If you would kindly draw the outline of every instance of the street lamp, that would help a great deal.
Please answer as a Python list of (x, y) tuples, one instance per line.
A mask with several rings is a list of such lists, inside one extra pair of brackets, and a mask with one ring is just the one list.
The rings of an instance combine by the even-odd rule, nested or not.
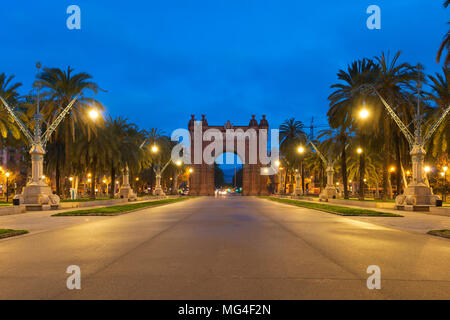
[(450, 112), (450, 106), (447, 106), (439, 118), (432, 126), (428, 128), (427, 132), (423, 136), (422, 131), (423, 116), (420, 113), (420, 98), (422, 83), (418, 81), (417, 84), (417, 109), (414, 121), (414, 133), (411, 133), (408, 128), (397, 115), (391, 107), (372, 84), (365, 84), (360, 87), (361, 93), (370, 93), (377, 96), (385, 107), (387, 112), (401, 130), (408, 142), (410, 147), (410, 152), (412, 163), (412, 182), (406, 188), (403, 194), (396, 197), (396, 205), (397, 209), (407, 209), (406, 205), (412, 206), (412, 210), (429, 210), (429, 206), (434, 204), (438, 198), (435, 194), (434, 196), (427, 180), (423, 173), (423, 165), (426, 152), (424, 148), (427, 142), (438, 128)]
[(99, 116), (99, 112), (95, 109), (91, 109), (89, 112), (89, 117), (93, 120), (95, 121)]
[(360, 147), (357, 148), (357, 153), (360, 154), (363, 152), (363, 149)]
[(370, 114), (368, 110), (364, 108), (360, 110), (359, 113), (359, 117), (362, 119), (366, 119), (368, 118)]
[[(52, 123), (47, 125), (44, 133), (42, 127), (43, 117), (40, 111), (40, 87), (38, 84), (37, 89), (36, 112), (33, 118), (34, 122), (34, 129), (32, 133), (16, 115), (13, 110), (8, 104), (4, 98), (0, 97), (0, 100), (9, 114), (22, 132), (26, 139), (30, 147), (29, 152), (31, 156), (32, 174), (31, 179), (24, 188), (21, 195), (16, 195), (16, 198), (19, 199), (20, 203), (38, 205), (41, 210), (43, 205), (59, 206), (60, 198), (52, 193), (50, 188), (41, 178), (43, 171), (43, 165), (46, 145), (52, 134), (56, 129), (60, 123), (68, 113), (80, 95), (76, 95), (56, 118)], [(39, 73), (41, 65), (38, 61), (36, 65)]]
[(153, 145), (151, 148), (151, 150), (153, 153), (157, 153), (159, 150), (159, 149), (157, 145)]
[[(301, 155), (300, 160), (300, 170), (296, 170), (296, 186), (294, 191), (293, 194), (295, 196), (303, 195), (304, 193), (304, 181), (303, 162), (303, 158), (302, 156), (305, 151), (304, 147), (303, 146), (299, 146), (297, 149), (297, 152)], [(300, 188), (300, 178), (301, 178), (302, 184), (302, 188)]]

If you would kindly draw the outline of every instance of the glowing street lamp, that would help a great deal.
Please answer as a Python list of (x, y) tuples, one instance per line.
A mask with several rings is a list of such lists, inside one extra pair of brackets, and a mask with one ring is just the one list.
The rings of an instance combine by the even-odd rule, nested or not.
[(193, 169), (191, 168), (189, 168), (188, 171), (189, 173), (193, 173)]
[(151, 150), (153, 153), (157, 153), (159, 150), (159, 149), (157, 145), (153, 145), (151, 148)]
[(178, 160), (174, 163), (178, 166), (181, 166), (182, 165), (182, 161), (180, 160)]
[(395, 171), (395, 167), (391, 167), (390, 170), (390, 172), (394, 172)]
[(89, 112), (89, 117), (93, 120), (95, 121), (99, 116), (99, 112), (95, 109), (91, 109)]
[(297, 152), (301, 154), (304, 153), (304, 148), (301, 146), (299, 146), (297, 150)]
[(357, 153), (360, 154), (363, 152), (363, 149), (360, 147), (357, 148)]
[(368, 118), (370, 114), (368, 110), (364, 108), (360, 110), (359, 113), (359, 117), (362, 119), (366, 119)]
[(425, 173), (427, 173), (431, 171), (431, 170), (430, 166), (425, 166), (424, 169)]

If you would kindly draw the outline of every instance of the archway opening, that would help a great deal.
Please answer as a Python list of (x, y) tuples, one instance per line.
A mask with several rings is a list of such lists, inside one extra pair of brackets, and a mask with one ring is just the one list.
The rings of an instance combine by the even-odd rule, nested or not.
[(236, 154), (227, 152), (218, 156), (215, 161), (214, 166), (214, 178), (215, 182), (216, 194), (225, 195), (242, 195), (243, 175), (243, 168), (241, 159)]

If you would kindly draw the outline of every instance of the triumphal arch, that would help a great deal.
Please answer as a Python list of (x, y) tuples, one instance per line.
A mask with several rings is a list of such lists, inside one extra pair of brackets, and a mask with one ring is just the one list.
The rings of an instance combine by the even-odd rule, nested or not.
[[(233, 153), (239, 156), (242, 162), (243, 170), (242, 195), (269, 195), (268, 183), (269, 179), (268, 176), (261, 173), (265, 171), (259, 155), (263, 154), (267, 154), (267, 144), (260, 144), (260, 136), (267, 134), (269, 125), (264, 114), (259, 122), (253, 114), (248, 125), (233, 125), (229, 120), (223, 125), (209, 125), (204, 114), (201, 120), (196, 120), (193, 114), (188, 124), (190, 136), (190, 150), (191, 164), (193, 171), (190, 176), (189, 186), (191, 195), (214, 195), (215, 190), (214, 171), (214, 163), (207, 163), (202, 155), (194, 159), (199, 153), (203, 154), (215, 139), (222, 139), (223, 142), (219, 150), (210, 151), (214, 160), (223, 153)], [(199, 133), (193, 132), (198, 130), (200, 124), (202, 136), (207, 136), (210, 131), (215, 132), (215, 138), (198, 139)]]

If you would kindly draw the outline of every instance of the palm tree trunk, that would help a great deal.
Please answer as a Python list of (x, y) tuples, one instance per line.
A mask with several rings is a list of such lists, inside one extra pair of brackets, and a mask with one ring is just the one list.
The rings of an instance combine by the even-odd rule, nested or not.
[(115, 172), (115, 167), (112, 163), (111, 165), (110, 173), (111, 179), (110, 197), (110, 198), (114, 198), (115, 184), (116, 173)]
[(364, 200), (364, 182), (365, 164), (365, 158), (363, 153), (361, 153), (359, 157), (359, 196), (359, 200)]
[(91, 188), (90, 199), (96, 200), (95, 199), (96, 197), (95, 194), (96, 174), (96, 157), (94, 157), (92, 163), (92, 177)]
[(64, 155), (64, 169), (63, 176), (69, 176), (71, 172), (70, 159), (70, 128), (69, 119), (66, 119), (65, 123), (69, 124), (65, 126), (65, 141), (64, 146), (65, 150)]
[(402, 175), (401, 168), (401, 157), (400, 142), (400, 138), (397, 131), (395, 136), (396, 148), (396, 165), (397, 169), (396, 174), (396, 183), (397, 195), (400, 195), (402, 190), (401, 191), (402, 185), (402, 179), (401, 173)]
[(383, 126), (384, 132), (384, 144), (383, 149), (384, 153), (383, 160), (383, 170), (382, 175), (383, 187), (383, 191), (382, 200), (385, 201), (390, 198), (390, 192), (389, 183), (390, 185), (389, 176), (389, 165), (390, 143), (389, 124), (390, 118), (386, 115), (385, 114)]
[(61, 194), (61, 187), (60, 183), (61, 183), (60, 179), (61, 175), (60, 170), (60, 165), (58, 164), (57, 163), (55, 172), (56, 188), (56, 194), (60, 196)]
[(305, 185), (304, 172), (303, 159), (301, 162), (301, 174), (302, 188), (302, 192), (304, 196), (305, 194)]
[(344, 197), (344, 199), (349, 199), (348, 186), (347, 175), (346, 156), (345, 142), (344, 140), (343, 147), (341, 157), (342, 179), (343, 178)]
[(288, 171), (286, 167), (285, 173), (284, 186), (284, 192), (282, 193), (286, 193), (287, 181), (288, 174), (287, 170)]

